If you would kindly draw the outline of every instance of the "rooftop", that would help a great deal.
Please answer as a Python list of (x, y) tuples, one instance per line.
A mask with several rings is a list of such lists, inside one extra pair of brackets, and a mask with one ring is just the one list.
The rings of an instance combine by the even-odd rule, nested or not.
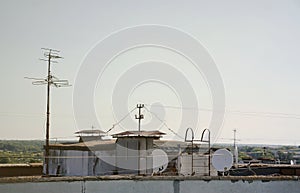
[[(88, 141), (76, 143), (69, 144), (71, 143), (65, 144), (50, 144), (49, 148), (52, 149), (74, 150), (88, 151), (89, 150), (103, 150), (114, 149), (115, 143), (116, 143), (116, 139), (112, 139), (108, 140), (98, 140)], [(164, 148), (168, 148), (172, 147), (177, 149), (179, 144), (182, 148), (186, 148), (188, 145), (187, 143), (181, 141), (169, 140), (160, 140), (156, 139), (158, 140), (154, 140), (154, 145), (157, 147)]]
[(254, 181), (264, 181), (262, 182), (271, 181), (300, 181), (299, 176), (145, 176), (123, 175), (115, 175), (111, 176), (97, 176), (67, 177), (47, 177), (35, 176), (13, 177), (8, 177), (0, 178), (0, 184), (7, 183), (13, 183), (36, 182), (60, 182), (67, 181), (65, 182), (80, 181), (112, 181), (127, 180), (142, 181), (140, 180), (149, 181), (158, 180), (160, 181), (165, 180), (169, 181), (170, 180), (180, 180), (178, 181), (191, 180), (193, 181), (198, 180), (202, 180), (208, 182), (212, 180), (215, 181), (231, 181), (232, 183), (236, 182), (240, 180), (243, 181), (248, 181), (250, 184)]
[(106, 134), (107, 133), (101, 130), (90, 129), (88, 130), (81, 130), (74, 133), (80, 135), (85, 134), (83, 135), (89, 134), (89, 135), (93, 134), (98, 135), (102, 134)]
[(112, 135), (114, 138), (129, 137), (148, 137), (159, 138), (163, 135), (166, 135), (166, 133), (161, 132), (157, 130), (153, 130), (155, 131), (127, 131), (119, 133)]

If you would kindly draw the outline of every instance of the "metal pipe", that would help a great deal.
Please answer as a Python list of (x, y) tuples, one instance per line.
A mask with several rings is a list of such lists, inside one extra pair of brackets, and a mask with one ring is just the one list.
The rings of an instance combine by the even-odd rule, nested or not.
[[(191, 165), (191, 174), (193, 174), (193, 161), (194, 163), (193, 158), (194, 160), (193, 155), (193, 146), (194, 136), (194, 132), (192, 128), (187, 128), (185, 135), (185, 142), (191, 142), (192, 147), (191, 148), (192, 153), (191, 158), (192, 156)], [(191, 140), (187, 140), (187, 136), (189, 129), (192, 133), (192, 139)]]
[[(209, 170), (208, 173), (210, 177), (211, 163), (211, 155), (210, 140), (210, 130), (206, 128), (206, 129), (203, 130), (201, 137), (201, 141), (204, 142), (208, 142), (208, 154), (209, 152), (208, 161), (208, 166)], [(207, 130), (208, 134), (208, 139), (207, 141), (203, 140), (204, 136), (204, 135)]]

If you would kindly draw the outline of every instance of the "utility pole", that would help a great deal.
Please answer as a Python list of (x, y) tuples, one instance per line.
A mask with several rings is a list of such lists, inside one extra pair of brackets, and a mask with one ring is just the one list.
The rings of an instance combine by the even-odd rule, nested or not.
[(141, 123), (141, 119), (144, 119), (144, 115), (142, 114), (141, 113), (141, 109), (144, 108), (144, 104), (137, 104), (137, 108), (139, 109), (139, 115), (135, 115), (135, 119), (138, 119), (138, 130), (140, 133)]
[[(142, 114), (141, 113), (141, 109), (144, 108), (144, 104), (137, 104), (137, 108), (139, 109), (139, 114), (137, 115), (135, 115), (135, 119), (138, 119), (138, 136), (140, 136), (141, 126), (141, 120), (144, 119), (144, 115)], [(140, 141), (138, 141), (138, 145), (137, 149), (138, 153), (138, 174), (142, 173), (141, 172), (140, 167), (141, 162), (140, 164), (141, 159), (140, 146)]]
[(234, 129), (233, 132), (234, 130), (234, 145), (233, 143), (234, 151), (234, 163), (237, 164), (238, 164), (238, 151), (236, 143), (236, 131), (238, 130)]
[(234, 146), (234, 150), (236, 146), (236, 129), (232, 130), (234, 131), (234, 145), (233, 143)]
[(52, 49), (46, 48), (42, 48), (43, 51), (44, 49), (44, 55), (45, 59), (39, 59), (47, 62), (48, 67), (47, 71), (47, 75), (46, 79), (40, 78), (30, 78), (26, 77), (24, 78), (36, 80), (31, 83), (34, 85), (43, 85), (47, 84), (47, 94), (46, 121), (46, 129), (45, 150), (45, 164), (46, 168), (45, 171), (45, 175), (48, 176), (49, 174), (49, 142), (50, 122), (50, 86), (53, 85), (56, 87), (61, 87), (70, 86), (67, 80), (60, 80), (51, 74), (51, 65), (52, 63), (56, 63), (58, 62), (53, 60), (56, 59), (61, 59), (62, 57), (58, 55), (60, 51)]

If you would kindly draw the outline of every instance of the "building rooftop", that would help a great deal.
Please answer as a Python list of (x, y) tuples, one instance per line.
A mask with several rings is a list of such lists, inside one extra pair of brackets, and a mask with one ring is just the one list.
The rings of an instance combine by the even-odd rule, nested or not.
[[(50, 144), (49, 147), (50, 149), (54, 149), (73, 150), (79, 150), (83, 151), (94, 150), (103, 150), (114, 149), (115, 143), (116, 143), (116, 139), (112, 139), (108, 140), (98, 140), (88, 141), (76, 143), (69, 144), (71, 143), (65, 144)], [(153, 141), (155, 147), (166, 148), (171, 148), (178, 149), (178, 145), (179, 145), (183, 148), (185, 148), (189, 145), (186, 143), (181, 141), (169, 140), (160, 140), (158, 139)]]
[(76, 150), (87, 151), (91, 149), (97, 149), (101, 150), (114, 149), (114, 144), (115, 146), (116, 139), (112, 139), (110, 140), (98, 140), (86, 141), (77, 143), (67, 144), (51, 144), (49, 145), (49, 149), (55, 149), (72, 150)]
[(101, 135), (102, 134), (103, 135), (107, 133), (101, 130), (90, 129), (88, 130), (82, 130), (75, 132), (75, 134), (80, 135)]
[(146, 137), (159, 138), (163, 135), (166, 135), (166, 133), (161, 132), (157, 130), (153, 130), (155, 131), (127, 131), (119, 133), (112, 135), (114, 138), (131, 137)]

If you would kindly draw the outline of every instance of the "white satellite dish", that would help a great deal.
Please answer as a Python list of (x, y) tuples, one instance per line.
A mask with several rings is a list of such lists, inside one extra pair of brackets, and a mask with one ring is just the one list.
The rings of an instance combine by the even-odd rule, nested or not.
[(223, 172), (227, 171), (232, 167), (233, 161), (233, 156), (231, 152), (226, 149), (219, 149), (213, 154), (212, 159), (212, 164), (217, 171)]
[(159, 173), (163, 172), (167, 168), (169, 160), (168, 159), (168, 155), (163, 150), (159, 149), (156, 149), (152, 151), (153, 161), (153, 172), (155, 173)]

